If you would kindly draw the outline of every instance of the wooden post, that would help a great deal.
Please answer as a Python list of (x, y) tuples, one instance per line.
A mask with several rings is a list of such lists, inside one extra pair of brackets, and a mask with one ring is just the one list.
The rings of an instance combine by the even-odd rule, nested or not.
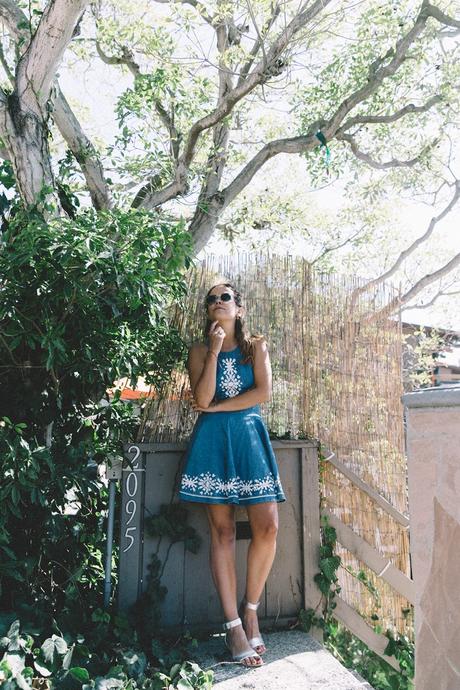
[(142, 592), (142, 582), (144, 531), (143, 527), (145, 479), (145, 454), (138, 445), (133, 444), (127, 447), (125, 464), (122, 473), (122, 495), (121, 518), (119, 585), (119, 610), (125, 610), (137, 601)]
[[(301, 456), (301, 491), (303, 526), (303, 542), (302, 546), (303, 564), (304, 603), (304, 609), (312, 608), (316, 610), (321, 602), (322, 595), (314, 580), (314, 575), (319, 572), (319, 556), (321, 540), (320, 533), (320, 504), (318, 458), (318, 447), (310, 445), (299, 449)], [(309, 633), (318, 640), (322, 642), (322, 630), (313, 627)]]

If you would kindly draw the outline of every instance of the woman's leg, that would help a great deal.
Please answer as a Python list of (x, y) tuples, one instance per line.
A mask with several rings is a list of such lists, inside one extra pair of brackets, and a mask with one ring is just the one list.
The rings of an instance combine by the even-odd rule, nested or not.
[[(276, 501), (251, 505), (247, 506), (248, 517), (251, 527), (252, 537), (248, 550), (248, 557), (246, 587), (246, 600), (255, 604), (259, 601), (274, 559), (276, 550), (276, 540), (278, 528), (278, 510)], [(257, 612), (246, 607), (244, 611), (244, 626), (248, 639), (259, 636), (259, 629), (257, 617)], [(262, 653), (266, 649), (262, 646), (255, 651)]]
[[(215, 505), (209, 504), (206, 509), (211, 533), (210, 556), (210, 563), (213, 579), (220, 598), (226, 622), (238, 618), (237, 601), (235, 559), (235, 510), (233, 505)], [(242, 626), (238, 626), (228, 631), (228, 639), (233, 654), (237, 655), (249, 648), (248, 640)], [(249, 657), (242, 662), (246, 665), (260, 665), (261, 661), (259, 657)]]

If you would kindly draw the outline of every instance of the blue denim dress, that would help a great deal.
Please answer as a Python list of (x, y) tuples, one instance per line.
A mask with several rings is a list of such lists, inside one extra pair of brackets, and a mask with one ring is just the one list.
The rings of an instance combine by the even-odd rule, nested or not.
[[(186, 455), (179, 493), (180, 500), (216, 504), (252, 504), (272, 501), (283, 502), (285, 498), (281, 484), (276, 460), (265, 425), (261, 417), (259, 404), (241, 411), (201, 413), (194, 427)], [(217, 362), (216, 395), (217, 400), (233, 397), (254, 387), (254, 375), (252, 363), (241, 363), (242, 352), (238, 347), (231, 351), (219, 353)]]

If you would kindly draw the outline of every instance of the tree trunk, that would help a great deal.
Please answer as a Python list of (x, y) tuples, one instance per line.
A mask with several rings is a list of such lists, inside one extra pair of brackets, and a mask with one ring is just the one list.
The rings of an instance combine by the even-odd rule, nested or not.
[(21, 105), (15, 91), (8, 98), (5, 114), (5, 145), (12, 163), (20, 195), (27, 205), (35, 205), (39, 199), (45, 185), (51, 191), (54, 187), (54, 183), (47, 137), (48, 130), (46, 122), (34, 112)]

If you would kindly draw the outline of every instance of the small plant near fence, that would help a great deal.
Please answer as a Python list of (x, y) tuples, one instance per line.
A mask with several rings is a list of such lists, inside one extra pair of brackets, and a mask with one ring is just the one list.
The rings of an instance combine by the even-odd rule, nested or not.
[[(333, 612), (336, 606), (335, 596), (340, 593), (337, 572), (342, 560), (335, 553), (337, 537), (335, 529), (329, 525), (327, 516), (322, 516), (321, 521), (322, 544), (320, 548), (319, 570), (314, 579), (322, 594), (321, 611), (310, 609), (301, 611), (299, 617), (300, 627), (308, 633), (314, 625), (323, 631), (325, 645), (342, 664), (348, 668), (352, 668), (365, 678), (376, 690), (413, 690), (414, 664), (414, 645), (406, 635), (395, 636), (392, 631), (386, 630), (384, 634), (388, 637), (388, 644), (384, 651), (386, 655), (395, 657), (401, 667), (401, 672), (396, 671), (355, 636), (344, 626), (334, 619)], [(376, 600), (376, 609), (378, 609), (378, 593), (368, 579), (363, 571), (355, 573), (348, 570), (370, 590)], [(382, 633), (378, 613), (371, 615), (375, 632)]]

